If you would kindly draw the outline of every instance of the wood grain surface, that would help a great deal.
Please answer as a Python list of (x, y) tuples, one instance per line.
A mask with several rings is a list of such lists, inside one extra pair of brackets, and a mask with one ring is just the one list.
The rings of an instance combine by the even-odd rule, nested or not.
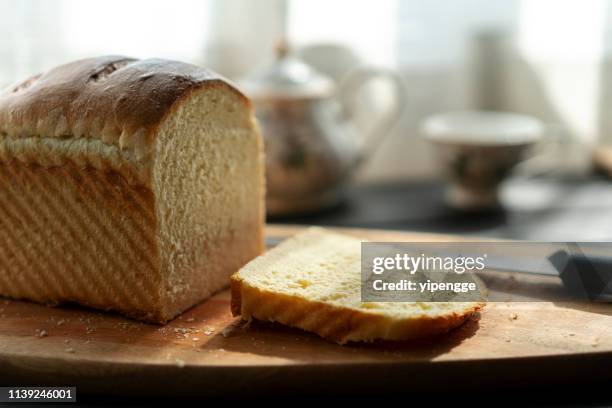
[[(373, 390), (394, 387), (428, 389), (445, 380), (451, 386), (551, 383), (563, 383), (612, 378), (612, 305), (539, 302), (490, 302), (482, 312), (448, 335), (412, 342), (336, 345), (304, 332), (269, 323), (256, 323), (246, 326), (229, 313), (229, 292), (223, 291), (164, 326), (148, 325), (110, 314), (73, 306), (53, 308), (21, 301), (0, 300), (0, 385), (37, 384), (75, 385), (85, 392), (123, 394), (171, 395), (177, 392), (188, 394), (234, 392), (239, 389), (254, 393), (269, 390), (335, 390), (368, 387)], [(342, 230), (352, 235), (380, 241), (438, 241), (463, 240), (459, 237), (373, 230)], [(268, 226), (267, 235), (275, 237), (286, 237), (302, 229), (297, 227)]]

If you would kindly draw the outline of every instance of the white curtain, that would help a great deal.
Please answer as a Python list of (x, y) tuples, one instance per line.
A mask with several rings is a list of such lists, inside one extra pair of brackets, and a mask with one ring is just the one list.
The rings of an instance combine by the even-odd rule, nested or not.
[(106, 54), (121, 54), (139, 57), (149, 57), (154, 56), (200, 62), (204, 60), (205, 45), (209, 30), (209, 20), (212, 0), (106, 0), (102, 3), (86, 0), (0, 0), (0, 85), (5, 84), (73, 59)]

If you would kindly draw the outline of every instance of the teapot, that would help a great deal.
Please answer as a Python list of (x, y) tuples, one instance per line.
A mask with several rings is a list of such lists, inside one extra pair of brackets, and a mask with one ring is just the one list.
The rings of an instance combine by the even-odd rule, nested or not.
[[(247, 93), (254, 103), (255, 113), (261, 127), (265, 145), (267, 190), (266, 205), (269, 216), (285, 216), (301, 214), (329, 207), (340, 202), (346, 182), (354, 171), (374, 150), (399, 119), (405, 104), (405, 89), (401, 78), (394, 72), (371, 68), (358, 68), (346, 76), (339, 84), (290, 53), (286, 44), (282, 43), (277, 47), (277, 57), (274, 63), (240, 81), (241, 88)], [(381, 78), (391, 82), (394, 95), (393, 102), (378, 118), (374, 118), (369, 131), (361, 133), (355, 122), (354, 108), (360, 88), (375, 78)]]

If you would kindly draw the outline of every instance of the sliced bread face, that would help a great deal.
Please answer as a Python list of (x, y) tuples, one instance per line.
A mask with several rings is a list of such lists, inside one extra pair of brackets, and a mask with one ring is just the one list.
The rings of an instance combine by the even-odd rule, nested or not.
[(349, 341), (404, 340), (430, 336), (446, 332), (462, 324), (484, 305), (480, 302), (361, 302), (361, 267), (360, 262), (361, 240), (317, 228), (312, 228), (282, 243), (264, 255), (253, 260), (232, 277), (232, 313), (246, 320), (256, 319), (276, 322), (316, 333), (324, 338), (343, 344)]

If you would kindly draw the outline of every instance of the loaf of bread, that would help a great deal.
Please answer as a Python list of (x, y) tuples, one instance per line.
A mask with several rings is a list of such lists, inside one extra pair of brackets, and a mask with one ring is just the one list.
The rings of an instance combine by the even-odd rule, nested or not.
[(250, 262), (231, 278), (232, 314), (247, 320), (255, 319), (276, 322), (316, 333), (325, 338), (341, 344), (351, 341), (404, 340), (430, 336), (446, 332), (460, 325), (483, 306), (482, 302), (361, 302), (361, 240), (317, 228), (312, 228), (282, 243), (277, 247)]
[(138, 60), (113, 55), (68, 63), (13, 86), (0, 94), (0, 296), (53, 304), (68, 302), (117, 311), (144, 321), (165, 322), (227, 285), (231, 274), (263, 251), (264, 193), (262, 143), (249, 100), (226, 81), (210, 71), (188, 64), (158, 59)]

